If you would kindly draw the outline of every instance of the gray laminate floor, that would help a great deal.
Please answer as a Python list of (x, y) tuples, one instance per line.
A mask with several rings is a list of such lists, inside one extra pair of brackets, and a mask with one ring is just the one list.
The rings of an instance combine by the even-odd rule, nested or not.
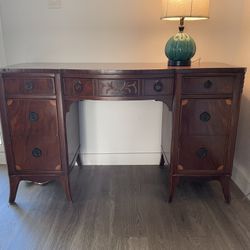
[(38, 249), (101, 249), (105, 250), (114, 249), (154, 250), (167, 249), (226, 249), (250, 249), (250, 203), (242, 194), (236, 186), (232, 184), (232, 204), (228, 205), (224, 203), (219, 184), (215, 182), (202, 184), (183, 181), (178, 188), (172, 205), (166, 202), (167, 189), (166, 170), (161, 170), (156, 166), (106, 166), (100, 167), (88, 166), (80, 169), (76, 167), (73, 171), (71, 176), (73, 196), (75, 202), (71, 204), (66, 201), (63, 191), (60, 185), (54, 182), (44, 186), (40, 186), (21, 182), (16, 201), (16, 205), (12, 206), (8, 204), (8, 181), (6, 168), (0, 166), (0, 249), (15, 249), (19, 250)]

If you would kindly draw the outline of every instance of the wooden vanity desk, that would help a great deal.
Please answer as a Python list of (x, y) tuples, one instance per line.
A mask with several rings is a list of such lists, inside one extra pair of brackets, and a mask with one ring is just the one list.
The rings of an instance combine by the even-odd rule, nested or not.
[[(241, 96), (244, 80), (245, 68), (219, 64), (199, 64), (188, 67), (168, 67), (164, 64), (42, 64), (23, 64), (6, 67), (1, 70), (0, 87), (0, 105), (2, 126), (8, 169), (10, 185), (9, 203), (15, 202), (18, 185), (21, 180), (40, 182), (59, 180), (64, 188), (68, 200), (72, 201), (69, 176), (76, 161), (80, 162), (79, 153), (80, 147), (79, 134), (78, 107), (77, 102), (81, 100), (155, 100), (164, 102), (162, 134), (162, 155), (160, 165), (163, 166), (165, 162), (169, 162), (170, 172), (169, 201), (172, 201), (174, 190), (181, 176), (185, 176), (216, 179), (221, 183), (225, 199), (229, 204), (230, 200), (229, 184), (232, 172), (235, 144)], [(172, 136), (170, 142), (167, 135), (170, 131)]]

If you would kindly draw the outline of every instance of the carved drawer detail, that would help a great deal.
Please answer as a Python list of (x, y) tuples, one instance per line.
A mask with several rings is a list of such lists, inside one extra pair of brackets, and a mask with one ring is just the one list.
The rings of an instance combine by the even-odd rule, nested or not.
[(139, 94), (139, 80), (135, 79), (112, 79), (106, 80), (98, 80), (98, 95), (101, 96), (138, 96)]

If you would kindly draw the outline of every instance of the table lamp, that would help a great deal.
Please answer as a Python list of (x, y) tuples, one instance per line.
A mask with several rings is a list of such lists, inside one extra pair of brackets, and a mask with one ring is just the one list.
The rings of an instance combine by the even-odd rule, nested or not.
[(161, 20), (176, 20), (180, 21), (179, 32), (175, 35), (170, 38), (167, 43), (165, 49), (165, 53), (169, 60), (168, 63), (169, 66), (191, 66), (191, 59), (194, 55), (196, 51), (196, 46), (195, 42), (191, 36), (184, 32), (184, 20), (201, 20), (209, 18), (209, 0), (163, 0), (163, 12)]

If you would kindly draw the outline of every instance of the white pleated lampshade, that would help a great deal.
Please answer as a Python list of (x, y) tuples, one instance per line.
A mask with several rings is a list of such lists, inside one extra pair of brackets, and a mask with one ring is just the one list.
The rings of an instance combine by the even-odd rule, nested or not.
[(163, 6), (163, 11), (161, 19), (166, 20), (180, 20), (180, 18), (185, 17), (185, 20), (191, 20), (208, 19), (209, 17), (209, 0), (162, 0)]

